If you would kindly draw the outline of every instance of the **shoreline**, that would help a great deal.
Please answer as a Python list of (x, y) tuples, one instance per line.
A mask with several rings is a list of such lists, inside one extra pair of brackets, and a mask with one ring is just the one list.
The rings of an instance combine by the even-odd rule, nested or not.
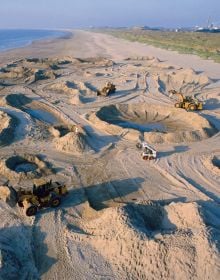
[(52, 34), (44, 37), (40, 37), (35, 39), (31, 39), (29, 40), (25, 43), (20, 46), (11, 47), (4, 49), (0, 49), (0, 54), (2, 53), (6, 53), (10, 51), (13, 51), (28, 47), (29, 47), (33, 44), (37, 43), (38, 42), (42, 43), (45, 41), (47, 41), (59, 39), (66, 39), (71, 38), (72, 34), (69, 30), (55, 29), (54, 30), (50, 29), (28, 29), (29, 30), (23, 29), (2, 29), (2, 31), (33, 31), (39, 31), (58, 32), (63, 33), (61, 34)]
[(17, 60), (23, 57), (45, 57), (70, 56), (80, 58), (85, 58), (98, 56), (103, 57), (117, 61), (122, 61), (128, 57), (137, 56), (141, 57), (144, 56), (153, 56), (160, 59), (164, 63), (168, 65), (172, 65), (185, 68), (192, 68), (196, 71), (203, 72), (211, 78), (219, 80), (220, 64), (213, 61), (204, 59), (196, 55), (188, 54), (182, 54), (175, 51), (168, 50), (137, 42), (131, 42), (105, 34), (90, 32), (82, 30), (72, 30), (68, 29), (65, 31), (69, 32), (69, 35), (64, 37), (54, 38), (46, 40), (45, 39), (34, 41), (31, 45), (3, 52), (0, 52), (0, 66), (2, 66), (6, 63)]

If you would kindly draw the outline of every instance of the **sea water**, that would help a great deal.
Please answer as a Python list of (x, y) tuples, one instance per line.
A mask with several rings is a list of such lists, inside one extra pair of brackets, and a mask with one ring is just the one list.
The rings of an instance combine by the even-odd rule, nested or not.
[(7, 29), (9, 30), (0, 29), (0, 51), (4, 51), (7, 50), (26, 46), (37, 40), (44, 39), (56, 38), (65, 36), (69, 33), (64, 31), (48, 30), (17, 30)]

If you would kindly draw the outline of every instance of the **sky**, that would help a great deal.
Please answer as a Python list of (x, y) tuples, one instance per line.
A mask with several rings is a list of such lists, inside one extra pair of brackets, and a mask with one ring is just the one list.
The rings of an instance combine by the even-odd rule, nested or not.
[(120, 26), (142, 26), (179, 27), (187, 27), (199, 25), (206, 25), (209, 15), (213, 22), (220, 25), (220, 0), (78, 0), (0, 0), (0, 29), (9, 28), (24, 28), (28, 29), (52, 28), (77, 28), (93, 26), (111, 26), (115, 27)]

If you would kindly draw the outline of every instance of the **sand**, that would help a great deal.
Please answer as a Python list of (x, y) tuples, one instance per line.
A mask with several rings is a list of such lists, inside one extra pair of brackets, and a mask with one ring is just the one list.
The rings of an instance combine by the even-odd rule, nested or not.
[[(103, 279), (217, 279), (220, 272), (220, 216), (219, 212), (220, 194), (219, 188), (220, 182), (220, 107), (219, 64), (191, 55), (180, 54), (137, 43), (128, 42), (106, 35), (74, 30), (71, 38), (35, 42), (31, 46), (0, 53), (0, 173), (0, 279)], [(43, 209), (30, 219), (16, 204), (13, 188), (23, 187), (29, 189), (36, 180), (57, 180), (67, 185), (69, 192), (58, 209)], [(189, 112), (174, 107), (176, 99), (169, 97), (169, 89), (175, 89), (205, 102), (203, 111)], [(135, 144), (144, 140), (148, 142), (159, 152), (156, 160), (144, 161)], [(109, 81), (116, 85), (116, 92), (108, 97), (97, 96), (96, 92)]]

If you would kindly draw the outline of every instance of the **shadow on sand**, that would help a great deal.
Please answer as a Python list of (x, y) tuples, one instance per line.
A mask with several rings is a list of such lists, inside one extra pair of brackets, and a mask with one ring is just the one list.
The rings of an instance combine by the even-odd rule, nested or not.
[(176, 146), (175, 145), (174, 150), (168, 151), (159, 152), (158, 154), (158, 158), (168, 157), (169, 156), (176, 153), (180, 153), (185, 152), (189, 150), (189, 147), (187, 146)]
[[(57, 260), (48, 256), (47, 254), (48, 250), (47, 245), (44, 243), (45, 235), (37, 226), (34, 230), (37, 234), (32, 236), (32, 226), (13, 226), (11, 227), (7, 227), (0, 229), (0, 244), (1, 260), (0, 275), (0, 279), (5, 279), (9, 280), (16, 279), (33, 279), (40, 280), (40, 276), (49, 270)], [(39, 270), (40, 266), (39, 261), (43, 261), (43, 269)], [(37, 258), (40, 253), (41, 257), (41, 260)], [(29, 237), (30, 239), (26, 238)]]

